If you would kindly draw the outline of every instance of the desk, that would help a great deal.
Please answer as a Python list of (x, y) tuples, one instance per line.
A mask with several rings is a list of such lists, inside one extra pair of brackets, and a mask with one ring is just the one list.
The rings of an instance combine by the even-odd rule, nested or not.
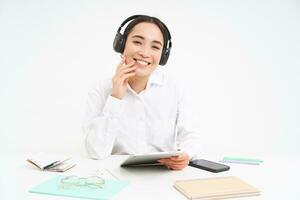
[[(300, 172), (300, 157), (294, 157), (270, 156), (261, 158), (265, 161), (262, 165), (253, 165), (229, 164), (231, 167), (230, 171), (215, 174), (201, 170), (196, 168), (188, 167), (181, 171), (174, 171), (159, 167), (131, 168), (122, 168), (118, 166), (127, 156), (123, 156), (115, 155), (103, 160), (93, 160), (82, 157), (75, 157), (74, 160), (78, 163), (76, 167), (62, 174), (69, 175), (75, 175), (89, 171), (94, 171), (100, 168), (107, 168), (115, 175), (121, 179), (131, 181), (128, 186), (115, 196), (114, 200), (152, 199), (183, 200), (187, 199), (173, 187), (174, 180), (201, 178), (223, 176), (237, 176), (258, 188), (262, 190), (262, 195), (257, 197), (240, 198), (244, 200), (248, 199), (255, 200), (284, 200), (300, 199)], [(40, 171), (25, 162), (26, 157), (22, 156), (14, 156), (16, 157), (5, 158), (1, 157), (0, 200), (14, 199), (31, 200), (49, 200), (76, 199), (72, 198), (29, 193), (28, 190), (32, 187), (51, 177), (62, 173)], [(216, 157), (205, 157), (216, 162), (220, 159)]]

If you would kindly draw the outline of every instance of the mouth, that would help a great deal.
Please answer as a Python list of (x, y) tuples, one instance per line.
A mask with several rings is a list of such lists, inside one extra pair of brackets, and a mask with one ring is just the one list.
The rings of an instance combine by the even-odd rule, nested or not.
[(151, 64), (150, 62), (140, 59), (138, 59), (134, 58), (135, 62), (142, 66), (147, 66)]

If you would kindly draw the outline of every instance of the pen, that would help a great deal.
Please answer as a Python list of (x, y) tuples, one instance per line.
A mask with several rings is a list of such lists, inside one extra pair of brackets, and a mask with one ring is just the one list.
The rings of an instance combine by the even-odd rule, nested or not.
[(264, 162), (262, 161), (264, 160), (256, 159), (249, 158), (233, 157), (224, 157), (222, 161), (221, 159), (221, 162), (230, 163), (248, 164), (258, 165)]
[(120, 179), (107, 169), (105, 167), (104, 170), (105, 170), (117, 180), (121, 180)]
[(49, 169), (50, 168), (57, 164), (59, 161), (56, 161), (52, 163), (44, 167), (43, 166), (43, 170)]
[(250, 162), (240, 161), (226, 160), (220, 160), (220, 162), (225, 163), (241, 164), (243, 164), (256, 165), (260, 165), (260, 163)]

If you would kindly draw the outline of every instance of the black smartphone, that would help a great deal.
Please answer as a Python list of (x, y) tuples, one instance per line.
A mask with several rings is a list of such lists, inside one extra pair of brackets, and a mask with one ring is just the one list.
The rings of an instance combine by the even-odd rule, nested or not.
[(190, 166), (202, 169), (208, 171), (213, 172), (215, 173), (229, 170), (231, 168), (227, 165), (226, 165), (219, 163), (207, 160), (202, 159), (198, 159), (196, 160), (190, 161), (189, 166)]

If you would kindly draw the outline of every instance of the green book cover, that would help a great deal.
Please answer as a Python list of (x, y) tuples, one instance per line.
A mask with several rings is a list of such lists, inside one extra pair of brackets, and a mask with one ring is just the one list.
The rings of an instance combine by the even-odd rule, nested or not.
[(109, 199), (111, 198), (129, 184), (129, 182), (127, 181), (105, 180), (105, 185), (101, 188), (91, 188), (84, 186), (73, 187), (69, 188), (65, 188), (61, 187), (61, 179), (65, 177), (63, 176), (57, 176), (55, 177), (50, 179), (30, 189), (29, 192), (34, 193), (53, 195), (64, 196), (80, 198), (91, 199), (102, 200)]

